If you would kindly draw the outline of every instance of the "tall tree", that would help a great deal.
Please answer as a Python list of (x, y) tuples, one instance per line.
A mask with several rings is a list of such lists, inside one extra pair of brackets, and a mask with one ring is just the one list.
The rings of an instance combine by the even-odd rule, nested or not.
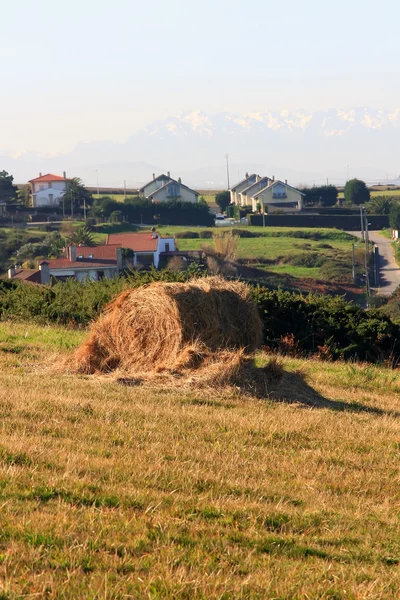
[(91, 207), (93, 200), (91, 193), (86, 189), (81, 179), (77, 178), (74, 178), (68, 181), (66, 190), (61, 201), (61, 205), (66, 215), (67, 214), (76, 214), (83, 211), (86, 205), (87, 209)]
[(18, 198), (20, 202), (26, 206), (30, 206), (31, 204), (31, 198), (32, 190), (30, 184), (26, 184), (22, 186), (21, 186), (18, 191)]
[(301, 190), (305, 195), (305, 204), (309, 206), (313, 206), (320, 205), (328, 207), (333, 206), (337, 203), (338, 192), (336, 186), (332, 185), (326, 185), (322, 186), (315, 186), (311, 188), (304, 188)]
[(221, 212), (224, 212), (229, 204), (230, 204), (230, 192), (228, 191), (224, 191), (217, 194), (216, 193), (215, 200), (216, 202), (220, 208)]
[(355, 178), (351, 180), (347, 181), (344, 190), (344, 194), (346, 203), (351, 205), (352, 204), (359, 205), (367, 203), (370, 199), (370, 193), (364, 181)]
[(17, 199), (17, 186), (13, 185), (14, 177), (8, 173), (4, 170), (0, 172), (0, 201), (3, 201), (7, 203), (15, 202)]

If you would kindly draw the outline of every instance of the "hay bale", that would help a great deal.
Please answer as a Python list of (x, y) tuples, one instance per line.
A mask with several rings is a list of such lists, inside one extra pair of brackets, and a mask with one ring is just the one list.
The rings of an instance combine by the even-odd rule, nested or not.
[(93, 325), (88, 339), (75, 355), (78, 371), (86, 373), (109, 372), (119, 368), (131, 373), (170, 371), (185, 368), (198, 368), (212, 354), (224, 351), (241, 350), (247, 354), (254, 352), (261, 343), (262, 324), (257, 309), (251, 300), (248, 287), (243, 283), (226, 281), (221, 278), (203, 278), (184, 283), (155, 283), (135, 289), (125, 291), (107, 307), (105, 312)]

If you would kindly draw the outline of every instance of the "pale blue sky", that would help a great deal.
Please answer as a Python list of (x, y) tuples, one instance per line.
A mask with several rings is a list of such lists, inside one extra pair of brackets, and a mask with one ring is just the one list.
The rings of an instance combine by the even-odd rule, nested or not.
[(338, 0), (329, 3), (315, 0), (205, 0), (195, 3), (189, 0), (96, 0), (70, 0), (66, 3), (43, 0), (14, 0), (1, 7), (2, 33), (0, 41), (1, 78), (0, 151), (36, 150), (42, 152), (66, 152), (79, 141), (104, 139), (123, 140), (143, 126), (181, 111), (202, 110), (209, 112), (227, 111), (241, 113), (268, 109), (299, 108), (314, 110), (318, 108), (360, 106), (380, 106), (395, 107), (400, 105), (398, 69), (400, 44), (398, 32), (400, 5), (393, 0)]

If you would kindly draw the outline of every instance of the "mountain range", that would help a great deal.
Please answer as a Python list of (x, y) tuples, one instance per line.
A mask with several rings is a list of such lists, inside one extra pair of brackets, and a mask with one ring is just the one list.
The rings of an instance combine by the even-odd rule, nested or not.
[(170, 171), (173, 177), (181, 177), (188, 185), (203, 189), (219, 189), (227, 186), (226, 154), (228, 155), (230, 184), (242, 178), (245, 170), (288, 179), (293, 185), (329, 182), (341, 184), (349, 177), (358, 177), (374, 183), (398, 182), (400, 170), (399, 156), (400, 146), (400, 108), (359, 108), (331, 109), (311, 112), (306, 110), (251, 112), (245, 114), (193, 112), (182, 112), (164, 120), (145, 125), (121, 143), (104, 140), (78, 143), (70, 153), (44, 156), (33, 152), (24, 152), (12, 155), (4, 151), (0, 153), (0, 170), (4, 169), (13, 174), (16, 182), (22, 183), (42, 172), (61, 173), (66, 170), (68, 175), (81, 177), (87, 185), (123, 187), (125, 180), (128, 187), (140, 186), (156, 173)]

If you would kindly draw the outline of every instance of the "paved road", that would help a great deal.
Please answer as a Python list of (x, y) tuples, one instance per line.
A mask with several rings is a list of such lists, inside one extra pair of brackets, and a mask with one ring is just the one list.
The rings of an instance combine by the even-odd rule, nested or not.
[[(400, 269), (395, 261), (394, 255), (394, 251), (391, 245), (391, 240), (383, 236), (377, 231), (371, 231), (369, 234), (370, 241), (375, 243), (378, 247), (379, 251), (380, 269), (380, 284), (378, 288), (374, 288), (378, 295), (391, 295), (400, 284)], [(361, 237), (361, 233), (355, 232), (347, 232), (358, 237)]]

